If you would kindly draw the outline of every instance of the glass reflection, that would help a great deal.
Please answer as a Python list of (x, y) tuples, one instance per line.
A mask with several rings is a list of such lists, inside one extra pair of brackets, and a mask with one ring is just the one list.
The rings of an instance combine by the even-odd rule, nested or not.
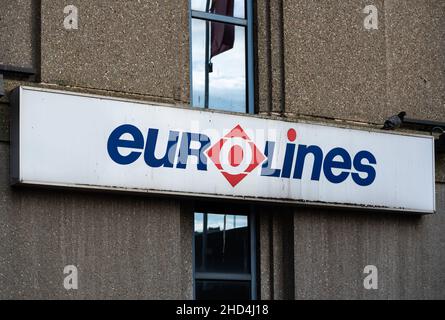
[(196, 280), (196, 300), (226, 300), (228, 299), (233, 300), (250, 300), (250, 282), (246, 281), (227, 281), (205, 280)]
[[(230, 5), (230, 1), (233, 3), (233, 16), (239, 18), (245, 18), (245, 0), (222, 0), (226, 4)], [(191, 0), (191, 6), (192, 10), (202, 11), (205, 12), (206, 10), (206, 5), (210, 8), (212, 7), (212, 2), (215, 1), (222, 1), (220, 0)]]
[(250, 273), (250, 248), (248, 224), (248, 217), (243, 215), (206, 214), (200, 213), (195, 213), (195, 268), (197, 272), (213, 272), (236, 273)]
[[(212, 72), (209, 72), (209, 108), (237, 112), (246, 112), (246, 68), (245, 27), (238, 26), (234, 26), (234, 35), (233, 48), (223, 48), (220, 50), (227, 50), (211, 58)], [(196, 107), (204, 107), (205, 103), (205, 66), (206, 56), (205, 33), (206, 23), (204, 20), (192, 19), (192, 77), (193, 99), (192, 104)], [(210, 33), (211, 35), (211, 28), (229, 26), (225, 24), (212, 22), (210, 24)]]
[(195, 233), (202, 233), (203, 231), (203, 218), (204, 214), (202, 213), (195, 213), (194, 225), (194, 229)]

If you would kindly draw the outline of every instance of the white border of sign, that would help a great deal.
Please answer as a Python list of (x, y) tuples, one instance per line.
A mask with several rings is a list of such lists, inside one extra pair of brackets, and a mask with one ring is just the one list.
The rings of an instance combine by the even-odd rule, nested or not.
[[(413, 134), (390, 132), (385, 132), (374, 130), (362, 130), (324, 124), (314, 124), (307, 122), (294, 122), (283, 120), (276, 120), (256, 115), (243, 115), (219, 111), (188, 108), (183, 108), (160, 104), (155, 105), (140, 101), (73, 92), (33, 87), (19, 87), (13, 91), (11, 99), (11, 185), (34, 185), (90, 189), (159, 194), (182, 196), (190, 196), (204, 198), (211, 198), (241, 200), (282, 203), (287, 203), (303, 205), (336, 207), (373, 210), (399, 211), (417, 213), (432, 213), (436, 211), (435, 202), (435, 180), (434, 157), (434, 141), (433, 137)], [(404, 139), (408, 146), (411, 144), (409, 137), (426, 139), (432, 147), (425, 145), (422, 147), (424, 151), (431, 150), (430, 156), (423, 152), (421, 160), (430, 159), (431, 155), (431, 165), (424, 168), (420, 168), (418, 159), (406, 168), (417, 169), (422, 173), (431, 171), (431, 179), (422, 175), (416, 177), (421, 178), (422, 188), (419, 190), (410, 191), (413, 197), (418, 195), (418, 192), (423, 192), (430, 198), (416, 208), (407, 206), (393, 206), (376, 204), (379, 200), (371, 201), (372, 204), (364, 203), (356, 203), (341, 201), (332, 201), (315, 200), (313, 195), (314, 191), (322, 194), (321, 198), (323, 198), (323, 192), (327, 195), (327, 199), (332, 199), (332, 193), (338, 193), (329, 187), (311, 186), (308, 187), (309, 191), (302, 190), (299, 194), (303, 194), (300, 199), (287, 197), (279, 198), (280, 194), (274, 193), (272, 197), (262, 196), (256, 197), (248, 192), (249, 189), (240, 184), (239, 191), (230, 194), (230, 189), (225, 189), (219, 186), (213, 188), (218, 191), (211, 193), (193, 190), (191, 192), (187, 191), (185, 187), (180, 190), (169, 190), (161, 184), (159, 189), (151, 188), (135, 187), (134, 185), (124, 186), (117, 183), (103, 183), (103, 180), (98, 179), (98, 183), (91, 183), (91, 174), (86, 175), (88, 182), (83, 183), (69, 177), (66, 181), (45, 179), (46, 176), (40, 172), (36, 173), (35, 169), (30, 175), (28, 169), (24, 171), (22, 166), (32, 163), (31, 155), (36, 157), (36, 159), (50, 159), (45, 156), (40, 157), (35, 153), (30, 152), (29, 141), (40, 143), (37, 136), (44, 131), (35, 130), (31, 132), (23, 131), (32, 128), (34, 123), (27, 114), (32, 104), (28, 98), (26, 103), (22, 105), (23, 101), (20, 101), (20, 97), (27, 93), (42, 94), (41, 101), (36, 101), (36, 106), (44, 109), (48, 113), (46, 117), (52, 117), (51, 110), (55, 113), (62, 112), (53, 116), (57, 117), (46, 123), (54, 123), (58, 121), (62, 122), (67, 120), (62, 117), (63, 114), (64, 102), (57, 106), (48, 107), (52, 102), (45, 103), (45, 99), (51, 100), (50, 96), (53, 94), (63, 97), (75, 97), (86, 99), (85, 103), (88, 102), (90, 109), (74, 110), (68, 111), (71, 116), (81, 112), (90, 112), (94, 113), (94, 105), (98, 104), (103, 104), (107, 102), (111, 105), (119, 104), (119, 112), (116, 124), (129, 119), (135, 119), (131, 115), (125, 114), (127, 108), (135, 111), (138, 106), (144, 107), (143, 112), (146, 116), (150, 112), (169, 112), (168, 114), (173, 115), (181, 113), (188, 114), (192, 114), (194, 118), (205, 119), (205, 121), (219, 121), (233, 123), (248, 123), (258, 127), (264, 126), (273, 127), (298, 127), (302, 133), (310, 133), (305, 136), (309, 141), (306, 143), (311, 144), (311, 140), (307, 136), (312, 136), (316, 128), (315, 135), (317, 136), (319, 130), (321, 137), (326, 129), (330, 135), (335, 131), (335, 136), (341, 140), (341, 136), (349, 135), (366, 137), (368, 135), (373, 139), (378, 139), (373, 136), (378, 136), (379, 141), (391, 140), (391, 137)], [(399, 146), (398, 153), (392, 156), (401, 158), (390, 159), (394, 165), (399, 166), (398, 159), (403, 159), (403, 155), (400, 157), (400, 152), (405, 152)], [(210, 179), (220, 179), (220, 172), (213, 170), (218, 173), (210, 172), (208, 174)], [(346, 193), (354, 195), (351, 191), (351, 187), (347, 186), (340, 190), (339, 194)], [(283, 194), (290, 194), (286, 186), (288, 183), (283, 183), (278, 187), (282, 189)], [(40, 108), (39, 111), (34, 110), (32, 114), (46, 122), (45, 117), (39, 117)], [(285, 149), (277, 146), (278, 150), (277, 153), (283, 155)], [(58, 131), (62, 139), (71, 136), (64, 136), (64, 132)], [(327, 141), (319, 137), (314, 137), (315, 141)], [(255, 188), (257, 181), (251, 182), (251, 188)], [(400, 181), (400, 189), (403, 189), (404, 181)], [(23, 141), (27, 141), (28, 146), (23, 147)], [(279, 142), (286, 142), (280, 135)], [(37, 165), (37, 170), (38, 172), (43, 165)], [(154, 181), (162, 180), (156, 175)], [(101, 117), (100, 120), (109, 121), (109, 119)], [(259, 147), (263, 152), (265, 150), (263, 145)], [(172, 173), (172, 179), (175, 180), (175, 173)], [(266, 185), (265, 188), (272, 189), (270, 185)], [(261, 165), (255, 170), (257, 171), (261, 170)], [(304, 195), (309, 195), (308, 199), (304, 199)], [(51, 171), (46, 171), (46, 174), (51, 175)], [(426, 190), (431, 183), (431, 190)], [(351, 196), (352, 201), (358, 197)], [(311, 181), (302, 183), (309, 185)], [(88, 114), (82, 114), (85, 119)], [(47, 141), (48, 134), (45, 139), (40, 141)], [(27, 119), (25, 125), (23, 118)], [(227, 181), (217, 182), (223, 184)], [(329, 148), (333, 147), (328, 142)], [(248, 185), (247, 180), (243, 185)], [(216, 142), (212, 139), (212, 145)], [(399, 172), (398, 176), (404, 176)], [(411, 180), (411, 188), (414, 184)], [(381, 194), (385, 195), (384, 189)], [(181, 182), (176, 181), (179, 186)], [(98, 121), (99, 126), (102, 121)], [(39, 127), (39, 122), (35, 124)], [(144, 127), (142, 131), (148, 129)], [(354, 145), (355, 141), (352, 145), (354, 151)], [(49, 148), (47, 144), (44, 148)], [(338, 198), (344, 200), (344, 197)], [(46, 94), (50, 94), (45, 98)], [(121, 110), (124, 115), (122, 117)], [(112, 115), (116, 118), (116, 114)], [(405, 199), (408, 199), (405, 194)]]

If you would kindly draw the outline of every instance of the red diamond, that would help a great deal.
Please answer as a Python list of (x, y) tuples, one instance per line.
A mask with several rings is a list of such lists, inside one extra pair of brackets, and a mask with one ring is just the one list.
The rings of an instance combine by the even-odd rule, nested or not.
[[(243, 179), (266, 159), (263, 154), (250, 139), (240, 125), (238, 125), (234, 128), (226, 135), (217, 142), (206, 152), (208, 157), (210, 158), (217, 168), (223, 175), (232, 186), (234, 187), (243, 180)], [(232, 138), (240, 138), (247, 141), (249, 146), (251, 150), (252, 159), (250, 159), (250, 162), (246, 169), (241, 173), (236, 173), (236, 174), (225, 171), (221, 163), (221, 150), (224, 144)]]

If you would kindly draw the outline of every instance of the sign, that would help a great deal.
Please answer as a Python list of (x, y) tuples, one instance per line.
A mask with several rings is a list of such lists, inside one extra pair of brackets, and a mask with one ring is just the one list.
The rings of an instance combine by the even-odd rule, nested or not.
[(139, 102), (37, 88), (20, 87), (13, 93), (16, 101), (13, 106), (11, 173), (13, 184), (44, 185), (197, 196), (202, 197), (225, 198), (381, 209), (428, 213), (435, 212), (434, 146), (432, 137), (359, 130), (332, 126), (272, 120), (250, 115), (231, 114), (206, 110), (147, 104)]

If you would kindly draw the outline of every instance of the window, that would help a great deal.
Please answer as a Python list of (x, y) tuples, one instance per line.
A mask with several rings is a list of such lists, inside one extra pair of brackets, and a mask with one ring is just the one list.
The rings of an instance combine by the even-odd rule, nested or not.
[(253, 93), (253, 63), (252, 6), (251, 0), (191, 0), (191, 104), (196, 107), (217, 109), (236, 112), (246, 112), (253, 113), (254, 108)]
[[(216, 109), (235, 112), (254, 113), (252, 0), (190, 0), (191, 64), (191, 105), (196, 107)], [(256, 299), (256, 266), (254, 217), (249, 212), (249, 208), (237, 205), (233, 211), (219, 208), (212, 210), (213, 205), (206, 205), (195, 212), (194, 243), (194, 295), (196, 299)]]
[(211, 212), (195, 212), (194, 241), (194, 278), (195, 298), (199, 300), (231, 299), (246, 300), (256, 298), (255, 268), (254, 227), (253, 216), (246, 213), (232, 213), (219, 211), (215, 213)]

